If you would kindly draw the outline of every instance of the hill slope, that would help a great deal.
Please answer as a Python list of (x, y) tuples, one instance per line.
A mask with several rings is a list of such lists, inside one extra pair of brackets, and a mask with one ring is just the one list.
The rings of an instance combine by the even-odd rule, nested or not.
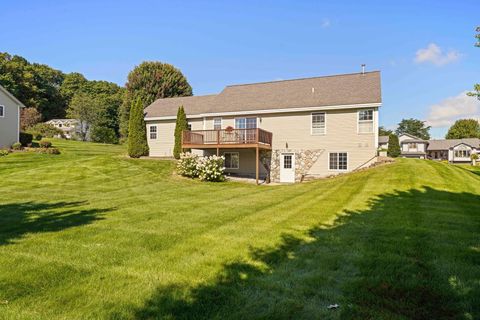
[[(74, 142), (54, 141), (62, 150), (62, 155), (13, 154), (0, 159), (0, 261), (0, 319), (124, 318), (219, 319), (227, 318), (418, 319), (480, 318), (480, 171), (428, 161), (400, 160), (395, 164), (331, 179), (290, 186), (258, 186), (235, 183), (204, 183), (181, 179), (172, 175), (173, 163), (168, 161), (132, 160), (123, 157), (123, 147)], [(331, 311), (326, 306), (337, 303), (341, 306)]]

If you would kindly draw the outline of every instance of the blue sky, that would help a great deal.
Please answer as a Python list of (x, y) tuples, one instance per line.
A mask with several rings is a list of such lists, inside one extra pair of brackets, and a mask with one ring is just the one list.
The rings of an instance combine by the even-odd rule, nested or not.
[(180, 68), (187, 77), (196, 95), (216, 93), (229, 84), (276, 80), (343, 73), (358, 72), (362, 63), (367, 64), (367, 70), (382, 70), (383, 104), (380, 123), (392, 128), (403, 118), (414, 117), (429, 121), (436, 127), (431, 131), (435, 137), (443, 137), (447, 125), (455, 118), (467, 116), (480, 118), (480, 102), (464, 97), (463, 92), (472, 88), (473, 83), (480, 82), (480, 48), (473, 47), (475, 28), (480, 22), (477, 1), (262, 1), (115, 1), (3, 1), (0, 16), (3, 27), (0, 36), (0, 50), (23, 56), (31, 61), (44, 63), (66, 72), (78, 71), (90, 79), (107, 80), (123, 85), (130, 70), (144, 60), (157, 60), (170, 63)]

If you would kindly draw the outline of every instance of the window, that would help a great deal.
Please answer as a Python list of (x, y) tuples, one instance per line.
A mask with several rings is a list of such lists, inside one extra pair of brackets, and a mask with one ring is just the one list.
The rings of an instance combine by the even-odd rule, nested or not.
[(362, 110), (358, 111), (358, 133), (373, 133), (373, 110), (369, 109), (371, 110)]
[(62, 126), (61, 122), (60, 124), (59, 122), (58, 127), (61, 128)]
[(286, 169), (291, 169), (292, 167), (292, 155), (284, 155), (283, 158), (283, 168)]
[(150, 129), (150, 139), (157, 139), (157, 126), (150, 126), (149, 129), (150, 127), (149, 131)]
[(192, 125), (191, 124), (187, 124), (187, 130), (190, 131), (192, 130)]
[(0, 105), (0, 117), (4, 117), (5, 115), (5, 107), (2, 105)]
[(222, 118), (215, 118), (213, 119), (214, 123), (214, 130), (221, 130), (222, 128)]
[(413, 149), (414, 150), (418, 149), (417, 148), (417, 144), (415, 143), (408, 143), (408, 149), (411, 150)]
[(332, 170), (347, 170), (348, 157), (347, 153), (342, 152), (344, 153), (330, 153), (329, 156), (329, 169)]
[(257, 119), (256, 117), (252, 117), (250, 118), (236, 118), (235, 121), (235, 128), (238, 129), (252, 129), (257, 128)]
[(469, 150), (455, 150), (455, 154), (454, 152), (456, 158), (469, 158), (471, 153), (471, 151)]
[(318, 112), (316, 113), (312, 113), (311, 118), (312, 123), (311, 132), (314, 135), (321, 135), (326, 134), (325, 112)]
[(224, 153), (225, 161), (225, 168), (228, 169), (239, 169), (239, 153), (237, 152), (226, 152)]

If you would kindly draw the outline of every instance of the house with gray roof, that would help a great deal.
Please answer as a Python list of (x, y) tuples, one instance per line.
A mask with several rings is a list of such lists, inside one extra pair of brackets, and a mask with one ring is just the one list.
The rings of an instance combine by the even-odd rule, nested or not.
[(158, 99), (144, 110), (150, 157), (172, 157), (176, 114), (180, 106), (184, 107), (190, 129), (183, 132), (182, 147), (202, 155), (218, 154), (225, 157), (226, 172), (231, 175), (252, 176), (258, 180), (269, 176), (272, 181), (285, 182), (296, 182), (308, 177), (319, 177), (330, 176), (368, 166), (376, 160), (378, 141), (378, 112), (381, 105), (380, 71), (357, 73), (227, 86), (220, 93), (211, 95)]
[(404, 134), (399, 137), (399, 141), (401, 146), (401, 157), (439, 160), (443, 160), (455, 163), (465, 163), (471, 161), (471, 154), (475, 153), (480, 154), (480, 139), (476, 138), (458, 139), (425, 140), (408, 134)]
[(0, 148), (9, 148), (13, 143), (19, 142), (20, 120), (20, 109), (24, 107), (22, 103), (2, 86), (0, 84)]

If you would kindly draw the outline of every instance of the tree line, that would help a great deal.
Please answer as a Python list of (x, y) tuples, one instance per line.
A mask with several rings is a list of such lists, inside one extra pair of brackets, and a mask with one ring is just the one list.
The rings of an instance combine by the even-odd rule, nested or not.
[(87, 139), (87, 133), (90, 140), (98, 142), (115, 143), (128, 139), (130, 111), (133, 104), (139, 102), (143, 108), (160, 98), (184, 96), (192, 95), (192, 88), (180, 70), (169, 64), (158, 62), (144, 62), (137, 66), (129, 73), (126, 85), (122, 87), (112, 82), (86, 79), (84, 75), (78, 72), (66, 73), (44, 64), (32, 63), (20, 56), (6, 53), (0, 53), (0, 84), (21, 101), (27, 108), (22, 109), (21, 120), (21, 126), (23, 130), (50, 119), (67, 117), (81, 121), (79, 138), (83, 140)]

